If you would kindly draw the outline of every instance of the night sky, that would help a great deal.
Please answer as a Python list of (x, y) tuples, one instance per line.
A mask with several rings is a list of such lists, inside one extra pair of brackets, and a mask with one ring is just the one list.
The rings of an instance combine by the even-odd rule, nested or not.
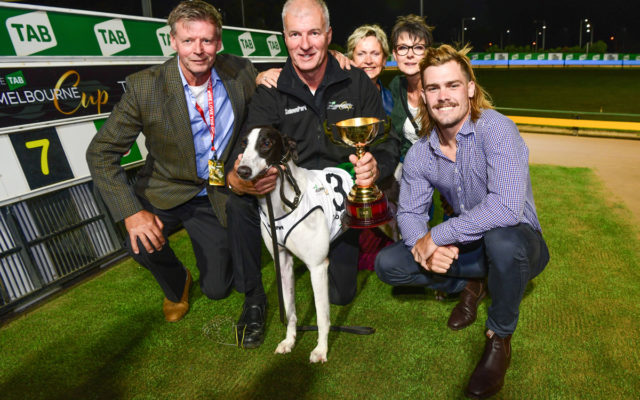
[[(610, 0), (606, 1), (580, 0), (535, 1), (493, 0), (446, 0), (436, 1), (422, 0), (427, 22), (435, 27), (434, 36), (436, 42), (453, 43), (460, 40), (461, 20), (465, 17), (476, 17), (476, 21), (466, 21), (465, 41), (470, 42), (476, 51), (485, 51), (490, 44), (501, 45), (531, 45), (544, 23), (547, 28), (545, 32), (545, 49), (578, 45), (581, 19), (587, 18), (591, 21), (594, 31), (593, 42), (601, 40), (607, 43), (607, 52), (619, 52), (640, 53), (640, 0)], [(358, 26), (365, 23), (378, 23), (389, 33), (397, 16), (411, 13), (420, 14), (420, 0), (328, 0), (334, 43), (344, 46), (348, 35)], [(282, 30), (280, 13), (283, 0), (210, 0), (209, 2), (222, 10), (225, 25), (242, 26), (242, 1), (244, 4), (244, 18), (246, 27), (273, 30)], [(66, 0), (25, 1), (25, 3), (136, 15), (142, 15), (142, 8), (139, 0), (96, 0), (92, 1)], [(152, 1), (153, 17), (165, 18), (177, 1)], [(583, 46), (590, 37), (585, 28), (582, 39)], [(542, 48), (542, 36), (538, 34), (538, 49)]]

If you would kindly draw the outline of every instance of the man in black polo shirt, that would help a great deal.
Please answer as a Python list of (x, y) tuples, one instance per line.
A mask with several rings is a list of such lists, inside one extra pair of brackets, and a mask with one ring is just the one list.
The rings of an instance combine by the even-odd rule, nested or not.
[[(359, 161), (351, 149), (333, 144), (324, 134), (324, 124), (330, 125), (345, 119), (360, 117), (377, 117), (384, 120), (385, 114), (379, 93), (366, 74), (361, 69), (342, 70), (336, 60), (327, 50), (332, 36), (327, 5), (321, 0), (289, 0), (285, 4), (282, 11), (285, 41), (289, 56), (277, 82), (277, 89), (260, 85), (252, 99), (246, 124), (247, 128), (263, 125), (273, 126), (296, 141), (299, 158), (297, 164), (307, 169), (320, 169), (336, 166), (348, 160), (354, 164), (357, 185), (369, 186), (378, 180), (392, 175), (399, 159), (399, 140), (393, 131), (382, 144), (373, 147)], [(360, 231), (351, 228), (331, 244), (329, 260), (330, 301), (334, 304), (344, 305), (350, 303), (356, 294), (357, 284), (358, 238)], [(245, 292), (248, 298), (265, 297), (259, 270), (237, 267), (234, 271), (237, 289)], [(263, 336), (257, 334), (261, 329), (246, 329), (244, 337), (245, 347), (254, 347), (254, 337), (260, 344)], [(233, 171), (228, 177), (228, 182), (236, 193), (245, 193), (244, 183)], [(260, 221), (257, 206), (254, 215), (248, 217), (257, 227)], [(274, 170), (264, 180), (271, 186)], [(259, 180), (254, 186), (258, 189), (262, 186)]]

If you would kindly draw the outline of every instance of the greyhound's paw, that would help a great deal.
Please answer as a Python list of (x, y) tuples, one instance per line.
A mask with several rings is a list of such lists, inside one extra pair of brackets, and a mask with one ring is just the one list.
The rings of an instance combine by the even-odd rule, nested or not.
[(283, 354), (290, 353), (294, 346), (295, 342), (294, 340), (293, 340), (286, 339), (281, 342), (280, 342), (275, 351), (275, 353), (279, 354)]
[(323, 362), (321, 363), (327, 362), (327, 350), (325, 349), (320, 349), (316, 348), (311, 352), (310, 357), (310, 362), (312, 363)]

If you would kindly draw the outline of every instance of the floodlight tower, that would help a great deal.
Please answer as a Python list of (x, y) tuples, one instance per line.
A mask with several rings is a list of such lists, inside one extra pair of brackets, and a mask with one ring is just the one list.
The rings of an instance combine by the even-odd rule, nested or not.
[(586, 48), (586, 52), (588, 55), (589, 49), (589, 47), (593, 45), (593, 34), (594, 28), (592, 23), (590, 22), (586, 24), (586, 32), (589, 33), (590, 33), (590, 39), (587, 43)]
[(579, 48), (583, 47), (582, 46), (582, 42), (583, 26), (583, 22), (588, 28), (590, 25), (588, 17), (580, 20), (579, 42)]
[(475, 21), (476, 17), (463, 17), (461, 21), (461, 46), (464, 46), (464, 31), (466, 30), (465, 25), (465, 21)]
[(504, 50), (503, 43), (503, 33), (506, 33), (507, 37), (507, 45), (509, 45), (509, 39), (510, 29), (506, 29), (506, 31), (501, 31), (500, 36), (500, 47), (503, 51)]

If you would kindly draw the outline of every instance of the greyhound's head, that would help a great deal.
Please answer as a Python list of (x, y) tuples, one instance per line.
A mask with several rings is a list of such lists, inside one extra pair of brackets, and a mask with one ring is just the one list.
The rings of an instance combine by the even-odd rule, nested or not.
[(242, 159), (238, 167), (237, 172), (239, 177), (245, 180), (252, 180), (262, 175), (273, 165), (284, 163), (290, 159), (297, 161), (296, 145), (295, 141), (283, 135), (277, 129), (270, 127), (256, 127), (250, 131), (246, 139), (246, 147), (244, 151)]

